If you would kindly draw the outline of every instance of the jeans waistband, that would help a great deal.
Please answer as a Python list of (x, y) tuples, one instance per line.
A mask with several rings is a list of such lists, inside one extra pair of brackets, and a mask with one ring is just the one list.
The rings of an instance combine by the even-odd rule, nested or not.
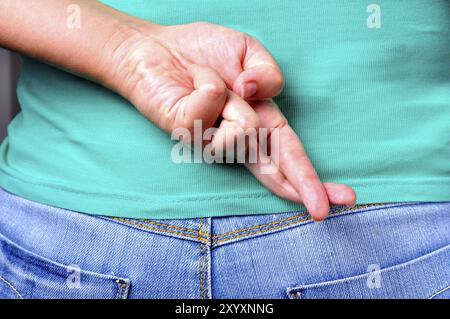
[[(37, 220), (53, 220), (56, 224), (59, 219), (65, 223), (70, 222), (77, 224), (94, 225), (98, 223), (113, 223), (143, 231), (199, 242), (210, 247), (221, 245), (294, 227), (314, 223), (307, 211), (282, 212), (275, 214), (221, 217), (186, 219), (139, 219), (119, 218), (85, 214), (45, 205), (28, 200), (0, 189), (0, 201), (1, 205), (17, 206), (17, 218), (24, 220), (28, 218)], [(333, 218), (345, 214), (366, 212), (388, 207), (414, 205), (414, 203), (374, 203), (350, 207), (338, 206), (332, 207), (329, 218)]]

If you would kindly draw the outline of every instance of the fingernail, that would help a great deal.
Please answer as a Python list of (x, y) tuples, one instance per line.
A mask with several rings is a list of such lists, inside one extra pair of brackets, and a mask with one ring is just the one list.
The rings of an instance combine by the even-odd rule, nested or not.
[(257, 90), (257, 84), (253, 82), (248, 82), (242, 86), (241, 95), (241, 96), (243, 99), (250, 98), (256, 94)]

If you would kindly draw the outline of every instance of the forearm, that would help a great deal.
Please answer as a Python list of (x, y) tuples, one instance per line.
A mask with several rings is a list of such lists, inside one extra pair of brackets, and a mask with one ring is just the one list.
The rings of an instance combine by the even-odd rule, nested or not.
[[(126, 39), (133, 36), (133, 30), (140, 27), (144, 22), (122, 13), (94, 0), (0, 0), (0, 46), (28, 55), (110, 86), (108, 81), (113, 53), (124, 43)], [(77, 5), (80, 9), (80, 27), (70, 25), (70, 5)]]

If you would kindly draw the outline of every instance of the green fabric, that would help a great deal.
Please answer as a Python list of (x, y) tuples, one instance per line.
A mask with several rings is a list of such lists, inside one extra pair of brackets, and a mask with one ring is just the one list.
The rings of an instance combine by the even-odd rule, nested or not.
[[(286, 79), (286, 89), (276, 100), (301, 138), (322, 180), (349, 184), (356, 189), (359, 203), (417, 201), (450, 201), (450, 79), (449, 2), (444, 0), (391, 0), (375, 1), (381, 5), (381, 29), (369, 29), (366, 24), (368, 1), (300, 1), (246, 0), (160, 1), (116, 0), (104, 2), (130, 14), (162, 24), (178, 24), (199, 21), (206, 21), (242, 30), (258, 38), (273, 54), (283, 69)], [(9, 137), (2, 143), (0, 162), (0, 186), (11, 192), (41, 203), (88, 213), (139, 218), (182, 218), (283, 212), (304, 209), (299, 206), (280, 199), (270, 193), (245, 169), (240, 165), (176, 164), (171, 161), (171, 151), (174, 144), (170, 137), (151, 124), (126, 101), (110, 91), (90, 82), (25, 57), (24, 68), (18, 90), (22, 111), (9, 126)]]

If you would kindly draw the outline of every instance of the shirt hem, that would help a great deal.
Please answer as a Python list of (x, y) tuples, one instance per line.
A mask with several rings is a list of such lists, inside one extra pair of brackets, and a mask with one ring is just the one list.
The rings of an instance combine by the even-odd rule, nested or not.
[[(13, 176), (0, 172), (0, 187), (13, 194), (38, 203), (82, 213), (114, 217), (145, 219), (179, 219), (249, 215), (257, 215), (305, 211), (305, 207), (282, 199), (264, 190), (260, 192), (246, 194), (200, 195), (196, 197), (178, 197), (175, 202), (173, 198), (168, 196), (165, 201), (163, 197), (154, 195), (140, 198), (104, 194), (97, 196), (85, 191), (36, 183), (26, 182)], [(391, 180), (387, 183), (378, 180), (359, 182), (345, 181), (345, 183), (353, 187), (357, 194), (357, 204), (387, 203), (402, 202), (439, 202), (450, 201), (450, 179), (434, 180), (415, 182), (401, 180), (395, 181)]]

